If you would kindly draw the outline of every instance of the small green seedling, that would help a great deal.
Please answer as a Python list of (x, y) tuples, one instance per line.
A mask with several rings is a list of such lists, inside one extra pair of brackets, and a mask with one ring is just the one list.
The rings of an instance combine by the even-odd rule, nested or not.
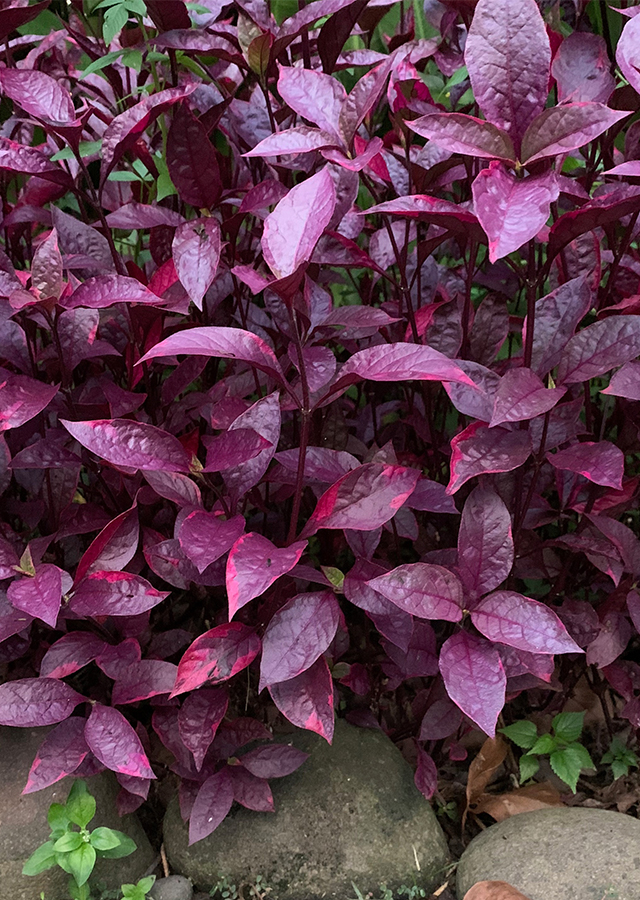
[[(57, 865), (70, 875), (69, 890), (72, 900), (90, 900), (91, 895), (88, 883), (98, 857), (117, 859), (127, 856), (136, 850), (136, 843), (124, 833), (102, 826), (89, 831), (88, 826), (96, 814), (96, 800), (88, 791), (85, 781), (75, 780), (65, 804), (52, 803), (48, 812), (48, 822), (51, 829), (50, 838), (35, 851), (23, 866), (23, 874), (34, 876)], [(143, 900), (153, 884), (153, 880), (143, 879), (136, 885), (124, 885), (122, 890), (126, 900)], [(125, 887), (130, 893), (124, 893)]]
[(613, 737), (609, 749), (601, 758), (601, 763), (611, 765), (612, 772), (615, 780), (621, 777), (629, 774), (629, 769), (633, 767), (638, 768), (640, 761), (636, 753), (626, 747), (625, 743), (617, 737)]
[(537, 773), (539, 766), (538, 756), (549, 756), (549, 760), (554, 773), (569, 786), (573, 793), (576, 793), (577, 782), (582, 770), (595, 768), (589, 753), (579, 741), (582, 732), (585, 712), (564, 712), (556, 716), (552, 722), (552, 732), (539, 735), (533, 722), (526, 720), (517, 722), (499, 730), (519, 747), (527, 751), (520, 759), (520, 783), (527, 781)]

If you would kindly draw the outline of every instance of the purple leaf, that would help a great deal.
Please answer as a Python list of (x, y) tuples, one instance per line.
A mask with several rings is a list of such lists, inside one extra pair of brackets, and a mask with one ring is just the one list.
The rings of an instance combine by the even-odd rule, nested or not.
[(278, 710), (294, 725), (317, 733), (331, 744), (334, 731), (334, 697), (332, 677), (325, 659), (322, 655), (306, 670), (290, 680), (270, 685), (269, 692)]
[(36, 3), (29, 6), (17, 5), (13, 4), (12, 6), (3, 8), (0, 12), (0, 39), (4, 40), (16, 29), (38, 17), (49, 5), (50, 0), (44, 0), (44, 2)]
[(296, 186), (277, 204), (273, 212), (265, 219), (262, 238), (263, 254), (265, 261), (278, 280), (291, 275), (304, 263), (308, 262), (315, 246), (331, 219), (336, 205), (336, 193), (333, 181), (326, 168)]
[(547, 389), (537, 375), (529, 368), (522, 367), (507, 371), (500, 381), (495, 396), (493, 412), (490, 423), (491, 427), (507, 422), (518, 422), (534, 418), (551, 410), (567, 392), (563, 387)]
[(475, 9), (465, 48), (465, 59), (475, 99), (487, 120), (510, 134), (516, 146), (529, 125), (543, 109), (548, 95), (551, 52), (544, 22), (535, 0), (480, 0)]
[(587, 516), (592, 523), (617, 549), (624, 563), (625, 570), (634, 575), (640, 574), (640, 541), (634, 532), (624, 524), (606, 515), (602, 516), (587, 514)]
[(483, 487), (477, 487), (467, 498), (462, 515), (458, 538), (458, 569), (465, 590), (473, 599), (497, 588), (510, 574), (514, 559), (514, 549), (510, 514), (502, 499), (493, 491)]
[(276, 612), (267, 626), (263, 638), (263, 649), (260, 673), (260, 691), (267, 686), (292, 679), (306, 670), (323, 654), (335, 636), (340, 616), (340, 610), (334, 595), (328, 591), (296, 595)]
[(190, 111), (187, 103), (183, 102), (179, 104), (173, 115), (173, 120), (167, 136), (166, 159), (169, 173), (182, 201), (198, 209), (208, 209), (214, 206), (220, 197), (222, 186), (216, 154), (203, 125)]
[(216, 437), (204, 436), (203, 442), (207, 449), (207, 460), (203, 472), (221, 472), (252, 460), (262, 451), (271, 447), (270, 443), (253, 429), (247, 428), (238, 428), (226, 432)]
[(66, 88), (60, 82), (44, 72), (33, 69), (4, 68), (0, 73), (0, 85), (4, 94), (10, 98), (28, 114), (50, 123), (68, 125), (74, 122), (76, 117), (71, 96)]
[(220, 258), (221, 248), (221, 236), (220, 227), (216, 219), (208, 217), (188, 221), (178, 227), (173, 240), (172, 249), (173, 258), (179, 280), (198, 308), (202, 309), (202, 299), (215, 278)]
[[(326, 447), (307, 447), (305, 458), (304, 477), (306, 482), (325, 484), (331, 484), (360, 465), (357, 459), (346, 451), (339, 451)], [(299, 448), (276, 453), (275, 458), (294, 478), (298, 468)]]
[(200, 573), (227, 552), (241, 536), (245, 526), (245, 519), (241, 516), (235, 516), (228, 520), (202, 510), (194, 510), (183, 520), (178, 533), (178, 539), (183, 550), (188, 559), (194, 564)]
[(417, 746), (418, 760), (417, 767), (414, 778), (416, 786), (427, 800), (431, 800), (437, 789), (438, 780), (437, 775), (437, 768), (431, 756), (419, 745)]
[(15, 727), (37, 727), (55, 724), (69, 717), (74, 709), (84, 698), (65, 683), (55, 678), (27, 678), (6, 682), (0, 685), (0, 724)]
[(362, 530), (369, 531), (375, 529), (391, 519), (412, 493), (420, 475), (419, 470), (397, 466), (371, 463), (359, 467), (349, 472), (332, 485), (320, 498), (312, 515), (301, 533), (301, 538), (308, 538), (322, 528)]
[(640, 316), (621, 315), (614, 318), (608, 318), (597, 322), (583, 329), (570, 340), (564, 350), (558, 368), (558, 383), (576, 383), (600, 376), (615, 367), (625, 364), (640, 354)]
[(629, 160), (604, 171), (602, 174), (632, 177), (638, 177), (640, 174), (640, 160)]
[(226, 569), (226, 584), (229, 607), (229, 620), (233, 619), (237, 611), (243, 607), (253, 599), (261, 595), (279, 578), (291, 570), (298, 562), (307, 545), (307, 541), (299, 541), (287, 547), (277, 548), (271, 541), (259, 534), (253, 532), (241, 536), (237, 539), (229, 554)]
[(452, 495), (467, 481), (474, 476), (488, 473), (507, 472), (517, 468), (525, 462), (531, 453), (531, 440), (526, 431), (510, 431), (499, 426), (490, 429), (482, 423), (475, 422), (451, 439), (451, 475), (447, 493)]
[(48, 157), (36, 149), (0, 136), (0, 170), (5, 170), (33, 175), (57, 184), (68, 186), (70, 179), (69, 174), (57, 164), (50, 161)]
[(496, 721), (505, 703), (506, 677), (498, 651), (487, 641), (462, 631), (453, 635), (446, 640), (441, 650), (439, 664), (447, 692), (456, 705), (475, 723), (492, 738), (495, 734)]
[(423, 717), (419, 734), (419, 741), (441, 740), (448, 737), (457, 731), (462, 721), (462, 715), (460, 709), (447, 696), (432, 703)]
[(63, 305), (69, 308), (85, 307), (92, 309), (104, 309), (119, 303), (136, 304), (142, 304), (154, 306), (161, 306), (162, 302), (160, 298), (136, 279), (131, 277), (120, 275), (105, 275), (90, 278), (76, 288), (72, 295), (63, 301)]
[(58, 385), (46, 385), (29, 377), (21, 375), (14, 375), (3, 369), (0, 375), (0, 433), (9, 430), (17, 428), (32, 419), (47, 407), (58, 391)]
[(283, 777), (296, 771), (310, 755), (290, 745), (282, 744), (272, 744), (253, 749), (239, 758), (243, 767), (256, 777), (267, 779)]
[(395, 343), (372, 347), (356, 352), (340, 369), (337, 382), (333, 390), (338, 386), (346, 386), (363, 379), (390, 382), (416, 380), (452, 381), (474, 386), (473, 382), (455, 362), (431, 347), (405, 343)]
[(622, 490), (622, 480), (624, 473), (624, 453), (619, 448), (607, 441), (577, 443), (564, 450), (547, 454), (547, 459), (555, 468), (570, 471), (581, 475), (597, 484), (610, 487), (618, 491)]
[(459, 113), (437, 113), (427, 115), (407, 124), (412, 131), (451, 152), (469, 155), (480, 158), (499, 159), (508, 162), (515, 160), (515, 150), (510, 137), (503, 131), (490, 123), (475, 117)]
[(415, 621), (408, 649), (406, 652), (391, 642), (383, 640), (381, 643), (385, 651), (405, 679), (416, 677), (429, 677), (438, 674), (438, 664), (435, 633), (428, 621)]
[(0, 642), (3, 642), (14, 636), (26, 631), (33, 620), (31, 616), (15, 609), (9, 602), (5, 591), (0, 591)]
[(96, 702), (86, 723), (84, 734), (88, 747), (101, 763), (112, 771), (139, 778), (156, 779), (139, 738), (135, 731), (123, 715), (113, 708)]
[(337, 139), (338, 146), (342, 143), (339, 126), (341, 110), (347, 98), (346, 90), (337, 79), (313, 69), (288, 66), (280, 68), (278, 83), (278, 94), (294, 112), (317, 125), (321, 130), (333, 134)]
[(116, 418), (77, 422), (60, 419), (61, 423), (74, 438), (90, 451), (114, 465), (123, 467), (127, 469), (158, 470), (166, 469), (181, 472), (189, 471), (190, 459), (178, 439), (167, 432), (154, 426), (125, 419)]
[(559, 101), (593, 101), (606, 104), (615, 88), (615, 80), (611, 72), (611, 64), (607, 54), (606, 42), (603, 37), (586, 32), (575, 32), (565, 37), (554, 56), (551, 68), (551, 72), (556, 81)]
[(31, 270), (31, 286), (42, 299), (52, 298), (57, 301), (61, 295), (63, 284), (62, 258), (58, 246), (58, 239), (55, 227), (46, 239), (38, 246), (33, 258)]
[(226, 713), (228, 704), (228, 697), (225, 689), (215, 688), (203, 688), (187, 695), (178, 714), (178, 722), (180, 737), (183, 743), (193, 754), (196, 767), (199, 771), (202, 767), (207, 752)]
[(61, 679), (79, 670), (97, 658), (105, 649), (108, 645), (101, 639), (91, 633), (82, 631), (74, 631), (65, 635), (55, 642), (46, 652), (40, 665), (40, 676)]
[(84, 736), (85, 718), (73, 717), (62, 722), (49, 732), (39, 748), (30, 770), (26, 785), (22, 793), (29, 794), (46, 788), (74, 772), (83, 761), (89, 752)]
[(562, 353), (568, 341), (574, 335), (576, 327), (592, 306), (592, 292), (584, 275), (567, 282), (535, 303), (535, 324), (531, 367), (541, 378), (558, 364)]
[(227, 770), (232, 784), (234, 800), (246, 808), (260, 812), (274, 812), (274, 804), (272, 792), (267, 781), (261, 778), (257, 778), (241, 766), (229, 766)]
[(76, 615), (85, 616), (128, 616), (137, 615), (153, 608), (169, 596), (169, 592), (162, 592), (155, 589), (142, 577), (125, 572), (107, 571), (97, 571), (86, 576), (76, 589), (71, 600), (71, 608)]
[(478, 222), (477, 218), (469, 209), (463, 208), (453, 202), (425, 195), (411, 195), (382, 203), (369, 208), (366, 212), (370, 214), (377, 213), (384, 213), (420, 219), (448, 229), (455, 233), (472, 237), (477, 240), (484, 241), (484, 233)]
[(8, 599), (15, 608), (41, 620), (51, 627), (55, 628), (61, 604), (63, 589), (63, 575), (67, 576), (57, 566), (49, 564), (36, 566), (35, 575), (17, 579), (10, 584), (7, 590)]
[(522, 158), (527, 166), (538, 160), (569, 152), (582, 146), (593, 140), (617, 122), (629, 115), (629, 111), (618, 111), (610, 109), (601, 103), (591, 102), (570, 103), (544, 110), (529, 126), (522, 139)]
[(505, 168), (502, 163), (495, 161), (479, 173), (472, 185), (475, 212), (489, 240), (489, 256), (492, 263), (519, 249), (528, 241), (534, 238), (546, 223), (550, 213), (550, 204), (559, 197), (559, 190), (553, 172), (549, 171), (541, 175), (518, 178)]
[(189, 825), (189, 846), (211, 834), (222, 822), (231, 808), (234, 798), (234, 794), (231, 779), (226, 768), (210, 776), (202, 785), (194, 802)]
[(208, 681), (213, 684), (227, 680), (250, 664), (260, 651), (261, 642), (254, 630), (240, 623), (233, 622), (217, 626), (197, 638), (186, 651), (179, 663), (177, 677), (172, 696), (196, 689)]
[(176, 472), (145, 470), (145, 479), (157, 494), (175, 503), (181, 507), (185, 506), (198, 507), (202, 505), (202, 500), (199, 488), (189, 477)]
[(276, 451), (280, 436), (281, 420), (281, 409), (279, 395), (277, 391), (259, 400), (235, 419), (229, 427), (229, 431), (248, 428), (256, 432), (268, 443), (267, 447), (250, 460), (225, 470), (224, 479), (228, 490), (232, 498), (240, 498), (263, 478)]
[(339, 143), (334, 134), (316, 129), (305, 125), (300, 125), (268, 136), (257, 144), (253, 149), (244, 155), (248, 157), (263, 157), (287, 155), (294, 155), (302, 153), (308, 153), (325, 148), (334, 146)]
[(138, 641), (134, 638), (128, 638), (116, 645), (105, 645), (103, 651), (96, 657), (96, 663), (101, 670), (110, 678), (114, 680), (120, 677), (129, 667), (138, 663), (141, 659), (141, 650)]
[(588, 201), (578, 209), (570, 211), (561, 216), (552, 226), (549, 233), (548, 256), (553, 258), (569, 243), (579, 236), (598, 227), (614, 222), (619, 222), (623, 216), (635, 213), (640, 207), (640, 186), (618, 185), (613, 189)]
[(273, 351), (261, 338), (249, 332), (240, 329), (218, 326), (200, 327), (178, 332), (157, 344), (141, 358), (140, 363), (157, 358), (182, 354), (242, 360), (249, 363), (272, 377), (280, 384), (284, 384), (284, 377), (279, 363)]
[(634, 16), (625, 25), (617, 44), (616, 53), (616, 60), (622, 73), (631, 86), (640, 94), (640, 56), (639, 51), (640, 21)]
[(146, 659), (137, 662), (125, 668), (119, 673), (113, 686), (112, 695), (112, 704), (121, 705), (137, 702), (154, 696), (170, 694), (174, 686), (177, 673), (177, 665), (162, 660)]
[(120, 571), (129, 563), (135, 554), (138, 545), (139, 535), (139, 522), (137, 505), (122, 513), (110, 522), (98, 535), (92, 542), (81, 558), (76, 570), (75, 583), (80, 582), (86, 575), (96, 571)]
[(418, 482), (415, 489), (406, 502), (406, 506), (412, 509), (439, 513), (458, 514), (458, 511), (452, 499), (446, 492), (446, 486), (430, 480), (426, 478), (421, 478)]
[(443, 567), (426, 563), (413, 563), (400, 566), (387, 573), (370, 580), (366, 583), (404, 611), (424, 619), (441, 619), (455, 622), (461, 620), (463, 603), (462, 585), (455, 575)]
[(569, 635), (558, 616), (545, 604), (534, 600), (512, 591), (498, 591), (484, 598), (471, 613), (472, 622), (483, 635), (491, 640), (533, 653), (548, 654), (575, 653), (582, 651)]
[(587, 646), (586, 657), (587, 665), (595, 665), (602, 669), (614, 662), (627, 648), (632, 636), (632, 628), (626, 616), (622, 613), (611, 610), (605, 614), (601, 622), (599, 635)]
[(112, 228), (128, 230), (147, 228), (164, 225), (176, 228), (184, 223), (184, 217), (172, 210), (163, 207), (147, 205), (133, 201), (106, 215), (106, 222)]
[(412, 616), (399, 608), (369, 586), (368, 581), (380, 574), (386, 574), (380, 565), (360, 558), (345, 577), (344, 586), (345, 595), (350, 602), (367, 612), (380, 632), (404, 651), (408, 651), (414, 625)]
[(632, 400), (640, 400), (640, 362), (628, 362), (612, 376), (611, 380), (607, 388), (603, 389), (600, 393), (626, 398)]

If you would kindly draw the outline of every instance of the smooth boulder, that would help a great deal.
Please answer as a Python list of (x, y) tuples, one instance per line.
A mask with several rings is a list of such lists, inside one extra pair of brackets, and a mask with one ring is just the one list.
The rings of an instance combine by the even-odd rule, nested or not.
[(380, 731), (361, 729), (338, 720), (332, 747), (314, 733), (302, 732), (287, 740), (312, 755), (294, 774), (271, 782), (276, 808), (275, 813), (257, 813), (235, 805), (230, 814), (211, 836), (188, 847), (188, 828), (182, 820), (176, 798), (170, 803), (164, 823), (164, 843), (171, 868), (189, 877), (199, 889), (209, 889), (224, 877), (236, 885), (250, 885), (259, 875), (278, 900), (341, 900), (354, 895), (353, 883), (365, 896), (369, 890), (377, 896), (380, 884), (386, 883), (390, 889), (416, 884), (430, 890), (442, 883), (448, 856), (445, 838), (431, 807), (414, 785), (412, 769), (389, 739)]
[[(37, 847), (49, 838), (50, 831), (47, 821), (47, 813), (51, 802), (64, 802), (73, 782), (71, 776), (42, 791), (26, 795), (22, 794), (32, 762), (47, 730), (0, 727), (0, 871), (1, 897), (13, 900), (35, 900), (43, 892), (47, 900), (68, 900), (68, 875), (57, 867), (33, 877), (21, 875), (24, 863)], [(104, 772), (87, 779), (88, 788), (97, 800), (97, 813), (89, 828), (105, 825), (127, 833), (135, 842), (139, 849), (129, 857), (116, 860), (106, 859), (97, 861), (94, 881), (112, 890), (118, 889), (122, 883), (136, 882), (153, 862), (154, 852), (136, 816), (130, 815), (119, 818), (115, 803), (120, 788), (113, 774)]]
[(588, 808), (575, 807), (545, 809), (519, 814), (489, 828), (472, 841), (462, 856), (457, 871), (457, 893), (460, 900), (473, 885), (484, 880), (506, 881), (532, 900), (638, 900), (640, 896), (640, 820), (621, 813)]

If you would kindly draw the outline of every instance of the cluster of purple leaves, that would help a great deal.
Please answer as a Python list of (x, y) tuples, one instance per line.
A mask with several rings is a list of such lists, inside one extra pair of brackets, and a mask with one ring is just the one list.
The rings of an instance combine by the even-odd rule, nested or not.
[(292, 10), (275, 2), (150, 0), (105, 47), (95, 4), (75, 0), (57, 18), (45, 2), (0, 2), (0, 34), (7, 48), (0, 72), (0, 160), (4, 250), (0, 256), (0, 579), (0, 725), (50, 727), (25, 787), (34, 792), (62, 778), (112, 769), (121, 783), (120, 811), (134, 810), (147, 797), (152, 780), (169, 769), (180, 777), (180, 802), (193, 842), (212, 832), (236, 801), (259, 812), (274, 809), (268, 779), (294, 772), (306, 756), (285, 744), (267, 744), (277, 716), (332, 741), (336, 707), (353, 723), (416, 741), (418, 787), (430, 798), (437, 787), (437, 762), (464, 759), (463, 737), (474, 727), (492, 736), (503, 707), (552, 704), (582, 678), (611, 694), (621, 717), (640, 729), (640, 667), (632, 658), (640, 624), (638, 512), (640, 399), (640, 17), (578, 2), (573, 19), (543, 18), (535, 0), (427, 0), (424, 11), (383, 0), (317, 0)]

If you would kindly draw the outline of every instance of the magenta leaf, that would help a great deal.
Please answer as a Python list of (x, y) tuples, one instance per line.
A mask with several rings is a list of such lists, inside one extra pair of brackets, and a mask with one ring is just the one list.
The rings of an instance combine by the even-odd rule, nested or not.
[(369, 580), (367, 584), (404, 611), (425, 619), (443, 619), (447, 621), (460, 621), (462, 617), (463, 599), (461, 583), (455, 575), (443, 567), (426, 563), (412, 563), (399, 566), (388, 573)]
[(475, 212), (489, 240), (489, 261), (494, 262), (517, 250), (534, 237), (546, 223), (549, 217), (551, 203), (557, 199), (559, 191), (554, 175), (551, 171), (541, 175), (518, 178), (504, 167), (500, 162), (495, 161), (479, 173), (472, 185)]
[(92, 309), (104, 309), (120, 303), (160, 306), (162, 302), (159, 297), (134, 278), (121, 275), (105, 275), (89, 278), (78, 286), (71, 296), (64, 300), (63, 305), (69, 308), (85, 307)]
[(495, 734), (496, 722), (505, 702), (506, 677), (499, 653), (489, 642), (463, 631), (448, 637), (442, 648), (439, 661), (440, 670), (449, 696), (467, 716), (492, 738)]
[(551, 52), (544, 22), (535, 0), (480, 0), (475, 9), (465, 48), (465, 61), (471, 81), (474, 97), (487, 120), (510, 134), (516, 146), (529, 125), (543, 109), (548, 95)]
[(611, 72), (611, 64), (607, 54), (606, 42), (602, 36), (585, 32), (575, 32), (565, 37), (554, 56), (551, 68), (551, 72), (556, 81), (559, 101), (595, 101), (606, 105), (615, 87), (615, 80)]
[(269, 692), (278, 710), (294, 725), (317, 733), (331, 744), (334, 731), (334, 700), (333, 681), (326, 660), (321, 655), (314, 664), (297, 676), (289, 680), (269, 685)]
[(70, 176), (61, 166), (50, 161), (48, 157), (36, 149), (4, 137), (0, 137), (0, 169), (34, 175), (51, 182), (63, 185), (68, 185), (70, 181)]
[(611, 487), (615, 490), (622, 490), (622, 480), (624, 473), (624, 453), (612, 443), (605, 441), (576, 443), (564, 450), (547, 454), (547, 459), (555, 468), (570, 471), (581, 475), (596, 484)]
[(0, 38), (4, 40), (16, 29), (38, 17), (49, 5), (49, 0), (43, 0), (43, 2), (36, 3), (29, 6), (12, 4), (12, 6), (4, 7), (0, 12)]
[(200, 772), (206, 754), (226, 713), (228, 702), (227, 692), (223, 689), (217, 688), (203, 688), (187, 695), (178, 714), (178, 722), (180, 737), (183, 743), (193, 754), (196, 767)]
[(325, 148), (334, 146), (340, 142), (334, 134), (304, 125), (300, 125), (268, 136), (257, 144), (253, 149), (245, 154), (248, 157), (263, 157), (308, 153)]
[(632, 530), (623, 523), (606, 515), (597, 515), (587, 514), (590, 521), (617, 549), (623, 561), (625, 570), (635, 575), (640, 574), (640, 540)]
[(50, 563), (36, 566), (35, 575), (17, 579), (10, 584), (7, 590), (8, 599), (15, 608), (43, 621), (51, 627), (55, 628), (61, 604), (63, 589), (63, 575), (68, 579), (65, 572)]
[(227, 771), (231, 780), (234, 800), (246, 808), (260, 812), (274, 812), (274, 802), (271, 790), (266, 780), (255, 776), (241, 766), (228, 766)]
[(15, 727), (37, 727), (55, 724), (68, 718), (74, 709), (84, 698), (65, 683), (53, 678), (27, 678), (6, 682), (0, 685), (0, 724)]
[(96, 663), (101, 670), (110, 678), (115, 680), (131, 666), (137, 664), (141, 658), (141, 650), (138, 641), (134, 638), (128, 638), (115, 645), (105, 645), (103, 649), (96, 659)]
[(234, 798), (234, 792), (231, 779), (228, 773), (228, 769), (224, 768), (211, 776), (203, 783), (198, 792), (191, 813), (189, 827), (189, 846), (211, 834), (222, 822), (231, 808)]
[(265, 372), (276, 380), (280, 384), (284, 383), (284, 377), (279, 363), (272, 349), (259, 337), (249, 332), (240, 329), (218, 326), (192, 328), (174, 334), (157, 344), (141, 358), (140, 362), (161, 357), (169, 357), (180, 354), (194, 355), (242, 360)]
[(120, 712), (96, 702), (86, 723), (84, 734), (88, 747), (100, 762), (110, 770), (135, 777), (150, 779), (156, 779), (139, 738), (134, 729)]
[(597, 137), (621, 119), (629, 115), (629, 111), (618, 111), (610, 109), (601, 103), (589, 102), (570, 103), (544, 110), (529, 126), (522, 139), (522, 159), (528, 165), (535, 161), (571, 151), (584, 145)]
[(123, 668), (118, 674), (112, 690), (112, 704), (119, 705), (134, 703), (155, 696), (172, 693), (177, 673), (177, 666), (164, 660), (144, 659)]
[(283, 777), (296, 771), (308, 758), (308, 754), (290, 745), (282, 744), (271, 744), (251, 750), (239, 758), (243, 767), (256, 777), (267, 779)]
[(626, 616), (622, 613), (611, 610), (604, 615), (600, 625), (600, 631), (596, 638), (588, 646), (586, 652), (586, 659), (587, 665), (595, 665), (599, 668), (604, 668), (612, 663), (625, 652), (632, 636), (632, 628)]
[(207, 449), (207, 460), (203, 472), (215, 472), (224, 471), (254, 459), (262, 451), (268, 449), (271, 445), (267, 440), (251, 428), (235, 428), (216, 437), (207, 436), (202, 440)]
[(338, 146), (342, 143), (339, 124), (341, 110), (347, 98), (346, 90), (337, 79), (318, 71), (298, 67), (281, 67), (278, 82), (278, 93), (288, 106), (299, 115), (317, 125), (321, 130), (333, 134), (337, 139)]
[(5, 641), (14, 636), (27, 631), (33, 620), (31, 616), (16, 609), (10, 604), (5, 592), (0, 590), (0, 641)]
[(185, 289), (198, 308), (202, 309), (203, 298), (212, 283), (217, 271), (221, 252), (221, 238), (220, 227), (216, 219), (208, 217), (188, 221), (178, 227), (173, 240), (172, 249), (173, 259), (179, 279)]
[(616, 60), (621, 72), (632, 87), (640, 94), (640, 55), (639, 51), (640, 21), (635, 17), (626, 22), (616, 48)]
[(509, 370), (505, 373), (500, 381), (495, 395), (493, 412), (490, 423), (491, 427), (507, 422), (517, 422), (531, 419), (551, 410), (566, 393), (566, 388), (562, 387), (547, 389), (541, 380), (531, 369), (523, 367)]
[(414, 778), (416, 786), (427, 800), (431, 800), (437, 789), (437, 768), (431, 756), (419, 745), (417, 744), (418, 762)]
[(63, 285), (63, 272), (62, 257), (59, 250), (57, 233), (54, 227), (49, 235), (39, 246), (34, 254), (31, 271), (31, 288), (36, 291), (40, 298), (44, 299), (51, 298), (57, 301), (60, 297)]
[(46, 788), (74, 772), (83, 761), (89, 752), (84, 736), (85, 718), (71, 717), (62, 722), (49, 732), (39, 748), (30, 770), (26, 785), (22, 793), (29, 794)]
[(508, 162), (515, 160), (515, 150), (510, 137), (501, 129), (490, 123), (472, 116), (459, 113), (435, 113), (427, 115), (407, 124), (412, 131), (451, 152), (470, 155), (481, 158), (498, 159)]
[(462, 721), (462, 715), (460, 709), (449, 698), (445, 697), (434, 701), (429, 707), (422, 720), (419, 735), (419, 741), (436, 740), (441, 740), (448, 737), (457, 731)]
[(61, 679), (79, 670), (97, 658), (105, 649), (108, 645), (101, 639), (89, 632), (81, 631), (74, 631), (65, 635), (58, 640), (48, 649), (43, 658), (40, 667), (40, 675), (48, 677)]
[(58, 385), (46, 385), (29, 377), (22, 375), (14, 375), (3, 369), (0, 374), (0, 433), (15, 428), (29, 421), (45, 409), (57, 393)]
[(480, 241), (484, 241), (484, 232), (480, 226), (477, 218), (469, 209), (463, 208), (453, 202), (425, 195), (411, 195), (382, 203), (368, 209), (366, 213), (384, 213), (421, 219), (465, 236), (470, 236)]
[(92, 542), (81, 558), (76, 570), (75, 583), (80, 582), (86, 575), (96, 571), (120, 571), (131, 561), (137, 549), (139, 537), (139, 525), (138, 510), (136, 506), (122, 513), (110, 522), (98, 535)]
[(284, 548), (277, 548), (271, 541), (259, 534), (252, 532), (239, 537), (230, 551), (226, 568), (226, 583), (229, 607), (229, 620), (233, 619), (237, 611), (243, 607), (253, 599), (261, 595), (279, 578), (291, 570), (298, 562), (307, 545), (307, 541), (300, 541)]
[(61, 82), (42, 71), (31, 69), (4, 68), (0, 73), (0, 83), (3, 93), (30, 115), (52, 124), (68, 125), (74, 122), (76, 117), (71, 95)]
[(181, 472), (189, 471), (190, 459), (177, 438), (165, 431), (154, 426), (125, 419), (117, 418), (78, 422), (61, 419), (61, 423), (73, 437), (89, 450), (99, 457), (116, 466), (122, 466), (127, 469), (158, 470), (166, 469)]
[(260, 651), (261, 642), (254, 630), (243, 624), (233, 622), (215, 627), (197, 638), (185, 652), (178, 666), (178, 673), (172, 696), (196, 689), (207, 682), (214, 684), (227, 680), (250, 664)]
[(467, 498), (462, 515), (458, 538), (458, 569), (465, 590), (473, 599), (497, 588), (510, 574), (514, 559), (514, 549), (510, 514), (502, 499), (492, 490), (478, 486)]
[(215, 151), (202, 124), (190, 111), (187, 103), (181, 102), (173, 114), (173, 120), (167, 136), (166, 154), (167, 158), (167, 165), (171, 179), (183, 201), (198, 209), (208, 209), (214, 206), (220, 196), (222, 188), (219, 168)]
[(415, 488), (420, 474), (418, 470), (399, 466), (371, 463), (359, 467), (344, 475), (321, 496), (312, 515), (301, 533), (301, 538), (308, 538), (322, 528), (362, 530), (369, 531), (378, 527), (391, 519), (412, 493)]
[(491, 640), (502, 643), (520, 650), (544, 654), (569, 653), (583, 652), (569, 635), (558, 616), (545, 604), (534, 600), (512, 591), (499, 591), (486, 596), (471, 613), (473, 623), (483, 635)]
[(431, 481), (426, 478), (421, 478), (418, 482), (415, 489), (406, 502), (406, 506), (412, 509), (439, 513), (458, 514), (458, 511), (453, 500), (446, 492), (446, 487), (438, 482)]
[(110, 571), (96, 571), (86, 576), (75, 590), (71, 600), (71, 608), (76, 615), (85, 616), (128, 616), (137, 615), (153, 608), (169, 596), (169, 592), (161, 592), (152, 587), (150, 583), (140, 576), (124, 572)]
[(476, 422), (466, 428), (451, 440), (452, 455), (451, 460), (451, 475), (447, 493), (454, 494), (466, 481), (475, 476), (487, 473), (507, 472), (517, 468), (525, 462), (531, 453), (531, 439), (525, 431), (510, 431), (499, 426), (490, 429), (482, 423)]
[(265, 219), (262, 239), (263, 257), (276, 278), (283, 278), (293, 274), (304, 263), (308, 262), (315, 246), (331, 219), (336, 205), (336, 195), (334, 183), (326, 168), (296, 186), (277, 204), (273, 212)]
[(155, 470), (145, 470), (145, 479), (157, 494), (175, 503), (181, 507), (185, 506), (198, 507), (202, 505), (202, 498), (198, 487), (188, 476), (175, 472)]
[(264, 633), (259, 689), (294, 678), (310, 667), (329, 646), (335, 635), (340, 617), (340, 609), (333, 593), (324, 591), (297, 595), (290, 600), (274, 614)]
[(389, 382), (419, 380), (451, 381), (474, 386), (473, 382), (455, 362), (431, 347), (405, 343), (394, 344), (371, 347), (357, 352), (343, 365), (339, 372), (337, 386), (349, 385), (363, 379)]
[(378, 575), (385, 574), (381, 566), (368, 560), (360, 559), (345, 577), (344, 586), (345, 595), (350, 602), (367, 612), (380, 632), (404, 651), (408, 650), (412, 635), (414, 624), (413, 617), (399, 608), (393, 603), (369, 586), (368, 582)]
[(640, 318), (636, 316), (621, 315), (599, 321), (583, 329), (570, 340), (565, 348), (559, 363), (557, 380), (561, 383), (573, 383), (582, 382), (603, 374), (615, 367), (627, 363), (640, 354)]
[(582, 275), (567, 282), (535, 303), (535, 324), (531, 367), (541, 378), (558, 364), (565, 346), (573, 336), (577, 326), (588, 311), (592, 304), (592, 293), (586, 277)]
[(185, 554), (201, 574), (212, 563), (226, 553), (241, 536), (245, 526), (245, 519), (241, 516), (235, 516), (228, 520), (202, 510), (194, 510), (183, 519), (178, 535), (178, 539)]
[(600, 393), (623, 397), (632, 400), (640, 400), (640, 362), (629, 362), (624, 365), (613, 375), (607, 388), (603, 389)]
[(259, 400), (236, 418), (229, 427), (229, 431), (248, 428), (259, 434), (267, 443), (266, 447), (250, 460), (225, 470), (224, 479), (231, 496), (238, 499), (242, 496), (261, 480), (268, 468), (277, 448), (280, 436), (282, 414), (279, 393), (276, 391)]

